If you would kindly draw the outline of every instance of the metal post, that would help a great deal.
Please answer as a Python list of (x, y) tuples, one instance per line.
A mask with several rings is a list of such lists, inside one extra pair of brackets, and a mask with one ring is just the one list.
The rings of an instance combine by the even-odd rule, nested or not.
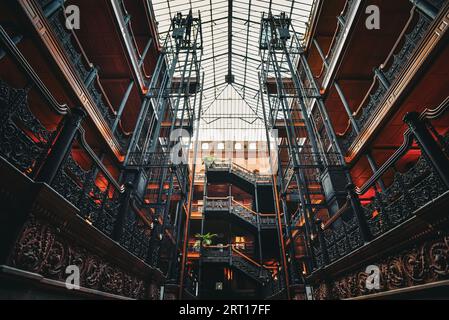
[[(279, 203), (279, 199), (277, 185), (277, 179), (275, 170), (273, 170), (273, 161), (270, 147), (271, 145), (268, 126), (268, 121), (264, 104), (264, 99), (261, 99), (264, 120), (266, 131), (267, 148), (268, 150), (270, 166), (272, 171), (272, 175), (273, 194), (275, 205), (275, 210), (277, 217), (277, 223), (278, 235), (280, 246), (281, 263), (283, 267), (286, 284), (287, 299), (290, 300), (290, 291), (289, 278), (287, 266), (287, 262), (285, 252), (285, 247), (282, 229), (282, 224), (280, 208)], [(262, 78), (259, 72), (259, 91), (261, 95), (263, 93)]]
[(263, 262), (263, 255), (262, 246), (261, 227), (261, 221), (259, 209), (258, 196), (257, 192), (258, 194), (257, 181), (254, 185), (255, 199), (255, 210), (257, 214), (256, 219), (257, 217), (257, 226), (258, 238), (259, 258), (259, 262), (262, 266)]
[[(15, 36), (11, 38), (12, 42), (16, 45), (20, 43), (22, 41), (23, 37), (23, 35), (18, 35), (16, 36)], [(0, 60), (4, 58), (6, 56), (6, 52), (2, 49), (0, 47)]]
[(442, 150), (434, 139), (426, 126), (425, 122), (419, 118), (419, 114), (416, 112), (408, 112), (404, 118), (404, 122), (407, 124), (414, 135), (421, 148), (423, 152), (428, 158), (440, 177), (448, 189), (449, 187), (449, 159), (447, 158)]
[(138, 65), (140, 68), (144, 62), (144, 61), (153, 41), (153, 40), (151, 37), (150, 39), (144, 49), (144, 50), (140, 56), (140, 59)]
[(86, 78), (84, 82), (84, 85), (88, 88), (89, 88), (97, 76), (98, 72), (98, 68), (97, 67), (93, 67), (90, 71)]
[(426, 0), (410, 0), (411, 3), (415, 6), (428, 17), (433, 20), (437, 17), (439, 10), (436, 8)]
[(126, 222), (127, 216), (130, 206), (130, 202), (132, 194), (134, 187), (132, 182), (128, 181), (125, 185), (125, 190), (122, 196), (120, 208), (117, 217), (112, 234), (112, 239), (118, 242), (121, 240), (123, 234), (124, 228)]
[(348, 196), (348, 200), (350, 201), (353, 212), (355, 214), (358, 224), (360, 232), (361, 237), (364, 243), (368, 243), (373, 238), (369, 228), (362, 208), (358, 197), (355, 191), (355, 184), (348, 184), (347, 188)]
[(318, 219), (314, 221), (317, 226), (317, 233), (318, 239), (322, 253), (325, 266), (326, 264), (327, 266), (330, 262), (329, 256), (328, 254), (327, 247), (325, 239), (323, 232), (323, 230), (321, 226), (322, 222), (322, 221)]
[(116, 118), (111, 129), (113, 133), (115, 132), (121, 119), (123, 113), (128, 100), (132, 89), (134, 84), (134, 80), (131, 80), (126, 91), (118, 108), (117, 115), (116, 113)]
[[(187, 248), (190, 223), (191, 207), (192, 203), (192, 198), (194, 190), (194, 182), (196, 166), (196, 161), (198, 150), (199, 132), (199, 128), (200, 120), (202, 109), (202, 101), (203, 95), (201, 92), (200, 97), (198, 114), (197, 129), (196, 127), (195, 137), (193, 162), (191, 175), (189, 192), (187, 201), (188, 209), (186, 213), (186, 219), (184, 233), (184, 238), (182, 259), (181, 266), (180, 281), (179, 296), (182, 297), (184, 281), (185, 266), (187, 261)], [(201, 88), (204, 88), (204, 71), (202, 77), (202, 81)]]
[(80, 126), (81, 122), (86, 115), (85, 111), (76, 107), (65, 117), (63, 125), (53, 144), (50, 149), (49, 153), (44, 163), (36, 175), (36, 181), (46, 183), (50, 185), (55, 177), (61, 165), (70, 151), (74, 139)]
[(353, 114), (347, 101), (340, 86), (336, 80), (334, 83), (334, 84), (341, 101), (348, 116), (353, 129), (356, 132), (357, 136), (360, 132), (359, 126), (358, 125), (354, 118)]
[(383, 71), (378, 68), (374, 68), (373, 72), (378, 79), (382, 86), (386, 89), (388, 89), (391, 85), (390, 81), (387, 78), (383, 72)]
[(63, 7), (65, 0), (53, 0), (53, 1), (46, 5), (43, 9), (44, 14), (46, 18), (49, 18), (51, 16), (61, 8)]

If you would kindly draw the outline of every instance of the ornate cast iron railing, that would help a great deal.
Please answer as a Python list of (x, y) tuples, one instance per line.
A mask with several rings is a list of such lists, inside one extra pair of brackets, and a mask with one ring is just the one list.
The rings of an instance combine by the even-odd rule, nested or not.
[(0, 155), (17, 167), (22, 172), (32, 177), (40, 166), (51, 145), (55, 132), (47, 130), (31, 111), (28, 102), (28, 97), (30, 88), (20, 89), (15, 89), (9, 86), (4, 82), (0, 80)]
[[(378, 72), (381, 76), (375, 75), (371, 87), (355, 113), (354, 118), (360, 130), (363, 129), (374, 115), (389, 91), (389, 89), (408, 64), (420, 42), (424, 37), (432, 22), (427, 16), (417, 9), (413, 8), (410, 17), (399, 38), (385, 61)], [(339, 135), (339, 142), (343, 152), (347, 152), (357, 136), (356, 131), (352, 128), (349, 122), (348, 126), (343, 134)]]
[[(430, 155), (423, 151), (414, 164), (404, 172), (396, 171), (396, 164), (405, 157), (411, 148), (416, 137), (410, 128), (404, 134), (404, 141), (401, 146), (376, 172), (362, 187), (348, 192), (348, 202), (323, 226), (318, 226), (318, 235), (311, 240), (311, 247), (315, 268), (321, 268), (349, 254), (366, 242), (378, 237), (409, 219), (413, 217), (417, 210), (449, 191), (448, 176), (441, 175), (441, 171), (435, 163), (435, 155)], [(439, 165), (446, 166), (449, 162), (449, 155), (447, 151), (449, 134), (442, 136), (434, 129), (431, 122), (440, 118), (444, 115), (449, 107), (449, 96), (436, 109), (423, 111), (418, 119), (437, 139), (431, 138), (430, 144), (438, 145), (443, 159)], [(392, 183), (382, 191), (377, 188), (377, 182), (385, 177), (393, 171)], [(367, 204), (361, 205), (355, 195), (364, 195), (371, 190), (374, 194)], [(424, 147), (419, 143), (420, 150), (429, 150), (429, 145)]]
[[(118, 184), (87, 143), (84, 136), (84, 130), (79, 128), (75, 141), (71, 145), (71, 150), (66, 156), (51, 183), (52, 188), (79, 210), (79, 215), (89, 224), (95, 227), (106, 235), (112, 238), (118, 222), (119, 212), (127, 202), (124, 198), (123, 187)], [(53, 132), (45, 128), (32, 112), (28, 104), (28, 97), (31, 87), (24, 89), (15, 89), (0, 80), (0, 116), (2, 120), (0, 124), (0, 134), (2, 143), (0, 145), (0, 155), (29, 177), (34, 179), (42, 167), (46, 163), (50, 148), (57, 140), (64, 125), (63, 121)], [(143, 260), (147, 259), (149, 249), (151, 229), (135, 212), (128, 209), (123, 215), (125, 216), (120, 237), (118, 241), (131, 252)], [(86, 166), (81, 166), (77, 160), (82, 158)], [(50, 111), (56, 111), (52, 107)]]
[(266, 284), (272, 279), (270, 270), (265, 266), (258, 263), (251, 258), (240, 251), (233, 245), (226, 245), (204, 246), (201, 250), (201, 258), (209, 262), (224, 263), (228, 263), (238, 269), (252, 278), (262, 284)]
[(47, 128), (42, 123), (35, 115), (31, 109), (28, 100), (32, 91), (35, 90), (43, 100), (48, 109), (39, 110), (43, 113), (48, 113), (55, 117), (56, 122), (59, 122), (66, 113), (67, 115), (68, 109), (66, 105), (58, 103), (22, 54), (18, 49), (3, 27), (0, 26), (0, 40), (3, 48), (18, 67), (24, 72), (30, 83), (27, 87), (18, 89), (10, 86), (5, 82), (0, 79), (0, 117), (1, 121), (0, 126), (0, 154), (4, 157), (21, 171), (31, 177), (34, 177), (50, 147), (55, 135), (55, 128)]
[[(74, 31), (67, 29), (65, 25), (66, 17), (63, 7), (61, 9), (49, 16), (47, 20), (60, 44), (80, 79), (85, 85), (94, 103), (108, 125), (112, 128), (116, 117), (116, 113), (101, 84), (98, 75), (98, 71), (89, 60), (84, 51)], [(119, 126), (114, 133), (117, 140), (124, 149), (127, 147), (129, 140), (131, 134), (124, 131), (120, 121)], [(44, 9), (49, 1), (40, 0), (40, 6)]]
[[(51, 185), (56, 191), (80, 210), (79, 215), (88, 222), (108, 236), (112, 236), (114, 226), (117, 216), (120, 203), (120, 196), (123, 190), (109, 173), (86, 143), (84, 136), (84, 131), (80, 129), (75, 143), (72, 147), (72, 151), (67, 156)], [(92, 165), (87, 168), (83, 168), (75, 159), (75, 154), (77, 158), (89, 157), (91, 161)]]

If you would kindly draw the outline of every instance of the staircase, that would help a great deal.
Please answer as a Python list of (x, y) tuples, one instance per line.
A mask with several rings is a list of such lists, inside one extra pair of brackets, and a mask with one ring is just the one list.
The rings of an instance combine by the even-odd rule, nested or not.
[(220, 246), (211, 246), (203, 247), (201, 254), (202, 261), (206, 263), (224, 263), (228, 264), (256, 281), (260, 284), (266, 284), (272, 279), (271, 272), (269, 269), (261, 265), (248, 256), (236, 249), (234, 245), (224, 245)]
[(256, 186), (262, 186), (271, 187), (272, 180), (270, 175), (263, 175), (256, 173), (250, 171), (243, 167), (231, 162), (218, 160), (206, 167), (206, 173), (208, 178), (208, 182), (217, 183), (229, 182), (238, 186), (250, 194), (254, 194)]
[(261, 229), (272, 229), (276, 228), (276, 219), (275, 215), (265, 215), (257, 213), (241, 204), (233, 199), (233, 197), (226, 197), (224, 198), (206, 198), (206, 203), (204, 209), (205, 213), (216, 214), (230, 214), (234, 217), (247, 224), (257, 229), (258, 227), (258, 220), (259, 220)]

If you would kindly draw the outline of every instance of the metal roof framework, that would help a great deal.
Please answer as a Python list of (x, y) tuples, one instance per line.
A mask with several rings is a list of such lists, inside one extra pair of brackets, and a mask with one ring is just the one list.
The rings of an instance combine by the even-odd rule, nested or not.
[[(170, 35), (170, 26), (171, 18), (179, 12), (187, 14), (191, 9), (194, 15), (201, 15), (203, 48), (201, 60), (201, 68), (205, 75), (203, 92), (203, 109), (201, 117), (201, 130), (208, 129), (222, 130), (253, 129), (264, 129), (262, 106), (260, 99), (258, 74), (261, 66), (261, 60), (259, 52), (260, 26), (262, 15), (271, 11), (274, 15), (284, 12), (292, 19), (292, 24), (298, 37), (304, 39), (315, 0), (161, 0), (153, 0), (152, 5), (156, 19), (159, 39), (162, 46)], [(224, 138), (216, 136), (217, 141)]]

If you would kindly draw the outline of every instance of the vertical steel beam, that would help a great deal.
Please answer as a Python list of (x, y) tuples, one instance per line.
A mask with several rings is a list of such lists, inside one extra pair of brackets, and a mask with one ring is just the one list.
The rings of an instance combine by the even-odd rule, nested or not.
[(131, 80), (123, 97), (117, 111), (116, 118), (111, 129), (113, 133), (115, 132), (121, 119), (123, 113), (128, 100), (132, 89), (134, 84), (134, 80)]
[[(192, 170), (190, 174), (190, 183), (188, 196), (187, 203), (188, 209), (186, 213), (186, 218), (184, 232), (184, 238), (180, 277), (179, 297), (182, 298), (183, 293), (184, 279), (185, 268), (187, 260), (187, 251), (190, 221), (192, 203), (192, 199), (194, 191), (194, 181), (195, 177), (196, 163), (198, 151), (199, 131), (199, 127), (202, 108), (202, 102), (203, 94), (201, 91), (199, 102), (199, 108), (197, 120), (197, 126), (195, 134), (195, 138), (193, 156), (193, 161)], [(201, 88), (205, 87), (204, 86), (204, 73), (203, 71), (201, 82)]]
[[(273, 193), (275, 204), (275, 210), (277, 218), (276, 220), (277, 222), (278, 235), (280, 246), (280, 250), (281, 262), (284, 272), (286, 286), (287, 298), (289, 300), (291, 299), (290, 288), (289, 274), (287, 266), (287, 262), (285, 250), (285, 246), (283, 234), (282, 225), (281, 210), (279, 204), (279, 194), (277, 186), (278, 182), (277, 181), (276, 171), (273, 167), (273, 161), (271, 151), (271, 142), (269, 132), (268, 120), (267, 117), (264, 102), (264, 98), (261, 99), (262, 105), (263, 115), (264, 119), (269, 160), (270, 164), (273, 189)], [(259, 91), (262, 95), (263, 91), (262, 78), (260, 72), (259, 75)]]

